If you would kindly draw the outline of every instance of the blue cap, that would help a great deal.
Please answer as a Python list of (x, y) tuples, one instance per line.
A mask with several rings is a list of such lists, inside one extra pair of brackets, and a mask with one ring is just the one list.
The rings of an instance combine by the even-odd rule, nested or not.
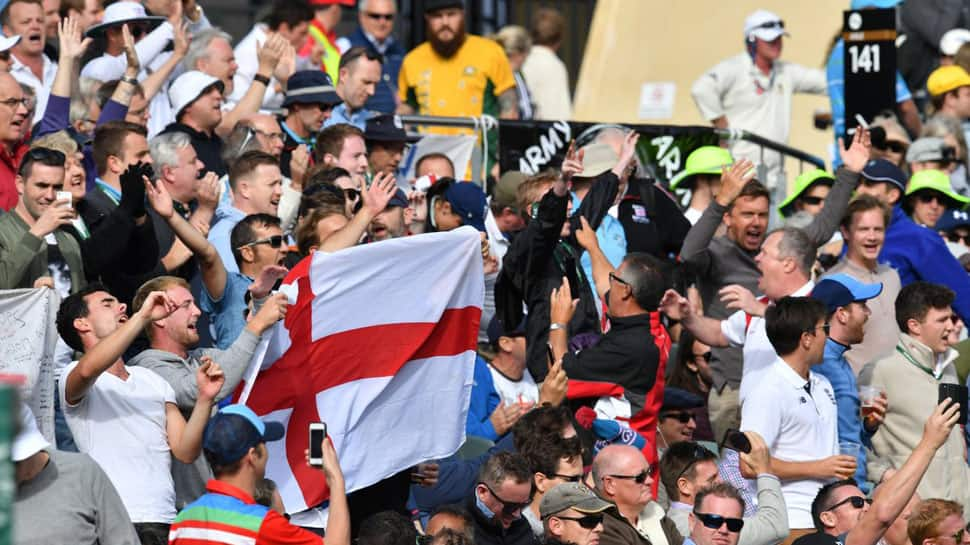
[(339, 104), (343, 101), (337, 94), (333, 83), (329, 75), (320, 70), (303, 70), (293, 73), (287, 83), (286, 96), (281, 106), (286, 107), (292, 104), (321, 104), (331, 106)]
[(203, 448), (213, 462), (223, 465), (231, 464), (242, 458), (250, 449), (261, 443), (281, 440), (285, 432), (283, 425), (277, 422), (262, 421), (252, 410), (242, 404), (233, 404), (223, 408), (207, 423), (203, 437)]
[(410, 205), (406, 194), (401, 188), (398, 188), (395, 193), (388, 202), (385, 208), (396, 207), (406, 208)]
[(892, 184), (898, 187), (901, 192), (905, 192), (908, 177), (901, 169), (889, 161), (882, 159), (875, 159), (869, 161), (862, 171), (861, 176), (873, 182), (883, 182)]
[(851, 10), (859, 10), (867, 7), (882, 8), (891, 8), (897, 6), (902, 0), (851, 0), (850, 7)]
[(452, 184), (444, 191), (443, 198), (450, 203), (453, 211), (462, 218), (463, 225), (469, 225), (480, 231), (485, 232), (484, 222), (487, 205), (486, 195), (479, 186), (471, 182), (457, 182)]
[(642, 450), (646, 444), (645, 438), (634, 430), (626, 426), (621, 425), (616, 420), (598, 419), (593, 420), (591, 430), (594, 436), (594, 444), (593, 449), (594, 455), (607, 446), (614, 444), (629, 445)]
[(958, 227), (970, 227), (970, 212), (954, 209), (950, 209), (943, 214), (938, 221), (935, 227), (937, 231), (949, 232)]
[(845, 307), (853, 302), (864, 302), (879, 295), (883, 288), (883, 283), (875, 283), (871, 284), (863, 283), (844, 273), (838, 273), (824, 278), (817, 283), (811, 294), (812, 297), (826, 304), (829, 314), (841, 307)]
[(524, 317), (518, 325), (512, 328), (505, 327), (497, 312), (488, 325), (486, 330), (489, 344), (496, 348), (500, 337), (524, 337), (526, 334), (526, 320)]
[(701, 397), (685, 390), (674, 387), (664, 387), (664, 395), (661, 412), (669, 410), (684, 409), (691, 409), (703, 406), (704, 402)]

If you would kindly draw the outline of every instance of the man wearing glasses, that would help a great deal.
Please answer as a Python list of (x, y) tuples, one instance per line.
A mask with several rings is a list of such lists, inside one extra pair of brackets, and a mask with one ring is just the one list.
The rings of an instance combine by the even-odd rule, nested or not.
[(812, 367), (822, 362), (829, 330), (826, 304), (810, 297), (785, 297), (766, 309), (765, 328), (769, 340), (777, 355), (773, 362), (758, 375), (758, 392), (743, 400), (741, 430), (757, 432), (763, 437), (772, 454), (772, 466), (775, 473), (782, 481), (782, 491), (787, 509), (790, 532), (784, 543), (789, 544), (795, 539), (810, 532), (813, 527), (810, 506), (819, 489), (831, 478), (848, 478), (855, 474), (857, 462), (855, 456), (838, 455), (837, 408), (833, 388), (825, 377), (812, 371)]
[(19, 199), (15, 183), (18, 167), (22, 158), (27, 152), (28, 146), (21, 137), (21, 130), (24, 125), (30, 123), (28, 104), (21, 87), (17, 80), (8, 73), (0, 72), (0, 210), (7, 211), (13, 208), (17, 203)]
[(675, 524), (665, 513), (662, 507), (652, 500), (651, 490), (657, 471), (657, 465), (649, 463), (641, 451), (634, 447), (625, 445), (611, 445), (602, 449), (593, 460), (592, 475), (596, 493), (602, 498), (614, 504), (616, 508), (605, 512), (603, 533), (601, 537), (601, 545), (679, 545), (683, 539)]
[(534, 471), (534, 497), (529, 507), (523, 510), (523, 516), (530, 524), (537, 538), (549, 533), (549, 528), (545, 526), (549, 519), (543, 513), (559, 513), (562, 509), (543, 511), (543, 500), (551, 491), (559, 488), (565, 483), (578, 486), (584, 475), (582, 453), (582, 445), (578, 437), (564, 438), (550, 435), (549, 439), (525, 443), (520, 451), (529, 461)]
[(364, 47), (382, 56), (384, 60), (380, 79), (373, 97), (367, 101), (366, 106), (368, 110), (384, 113), (394, 113), (396, 108), (396, 100), (398, 77), (406, 50), (393, 35), (396, 10), (396, 0), (362, 0), (358, 8), (359, 25), (351, 35), (336, 40), (342, 54), (354, 47)]
[(614, 506), (599, 497), (583, 484), (576, 482), (567, 482), (554, 487), (544, 496), (539, 507), (547, 545), (598, 545), (603, 531), (604, 512)]
[(522, 511), (528, 507), (532, 498), (532, 472), (526, 459), (520, 455), (508, 452), (501, 452), (491, 457), (482, 467), (479, 474), (479, 480), (469, 501), (468, 507), (472, 515), (475, 545), (537, 545), (538, 541), (535, 537), (528, 522), (522, 517)]
[(908, 527), (911, 543), (925, 545), (965, 545), (970, 543), (970, 533), (964, 520), (964, 509), (959, 503), (951, 501), (938, 499), (927, 499), (918, 504), (911, 517), (911, 521)]
[(724, 483), (718, 483), (699, 491), (693, 510), (689, 515), (691, 533), (684, 541), (684, 545), (737, 545), (745, 521), (741, 518), (745, 508), (745, 503), (738, 491), (731, 485)]

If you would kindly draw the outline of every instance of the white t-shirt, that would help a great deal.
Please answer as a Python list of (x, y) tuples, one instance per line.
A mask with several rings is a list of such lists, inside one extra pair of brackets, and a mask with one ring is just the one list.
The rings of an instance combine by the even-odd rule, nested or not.
[[(756, 431), (763, 437), (773, 457), (789, 461), (811, 461), (823, 459), (838, 453), (837, 406), (832, 386), (823, 375), (810, 372), (807, 382), (780, 358), (776, 357), (769, 367), (760, 374), (757, 395), (750, 396), (742, 406), (741, 431)], [(812, 528), (811, 505), (818, 491), (827, 481), (814, 479), (783, 481), (781, 486), (788, 514), (790, 528)], [(805, 385), (810, 383), (810, 389), (806, 392)]]
[[(752, 389), (760, 383), (759, 376), (763, 370), (770, 366), (774, 360), (778, 357), (767, 336), (764, 317), (749, 316), (743, 311), (739, 310), (720, 323), (722, 332), (732, 346), (743, 347), (743, 360), (742, 379), (739, 392), (739, 398), (742, 404)], [(814, 283), (809, 281), (790, 296), (808, 296), (814, 288)]]
[(517, 381), (512, 380), (490, 365), (488, 367), (493, 379), (493, 383), (496, 391), (504, 402), (508, 405), (513, 401), (526, 405), (532, 406), (539, 402), (539, 392), (536, 384), (528, 369), (524, 370), (523, 377)]
[(130, 376), (125, 380), (107, 372), (101, 375), (79, 403), (73, 406), (66, 402), (66, 379), (78, 363), (74, 362), (65, 368), (58, 392), (65, 417), (79, 450), (89, 455), (102, 467), (117, 490), (133, 522), (148, 522), (171, 523), (176, 516), (174, 483), (171, 474), (171, 453), (167, 438), (166, 417), (166, 403), (175, 404), (175, 393), (169, 384), (153, 371), (139, 367), (125, 367)]

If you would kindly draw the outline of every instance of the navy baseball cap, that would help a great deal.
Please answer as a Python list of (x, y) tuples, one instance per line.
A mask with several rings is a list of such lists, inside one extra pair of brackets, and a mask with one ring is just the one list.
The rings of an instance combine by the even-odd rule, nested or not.
[(387, 208), (392, 207), (397, 207), (406, 208), (410, 205), (406, 193), (400, 188), (398, 188), (395, 193), (388, 202), (386, 206)]
[(524, 317), (518, 325), (513, 328), (506, 328), (497, 313), (489, 323), (486, 330), (489, 343), (492, 347), (497, 347), (498, 343), (500, 337), (524, 337), (526, 334), (526, 320)]
[(366, 140), (376, 142), (412, 142), (421, 138), (410, 137), (405, 130), (400, 116), (391, 114), (382, 114), (367, 119), (364, 134)]
[(287, 82), (286, 96), (281, 106), (286, 107), (292, 104), (321, 104), (331, 106), (339, 104), (343, 101), (337, 94), (333, 83), (329, 75), (320, 70), (302, 70), (294, 73)]
[(250, 409), (242, 404), (233, 404), (223, 408), (206, 424), (203, 437), (203, 448), (211, 462), (223, 465), (231, 464), (242, 458), (250, 449), (261, 443), (281, 440), (284, 436), (285, 430), (282, 423), (263, 421)]
[(935, 227), (937, 231), (949, 232), (959, 227), (970, 227), (970, 212), (954, 209), (950, 209), (943, 214), (938, 221)]
[(662, 404), (661, 412), (680, 409), (691, 409), (703, 406), (703, 399), (699, 396), (682, 389), (674, 387), (664, 387), (664, 396)]
[(862, 177), (873, 182), (883, 182), (892, 184), (898, 187), (901, 192), (905, 192), (908, 177), (900, 168), (890, 162), (883, 159), (876, 159), (868, 161), (861, 174)]
[(471, 182), (457, 182), (450, 185), (442, 195), (445, 200), (450, 203), (453, 211), (462, 218), (463, 225), (469, 225), (482, 232), (486, 232), (484, 223), (487, 204), (487, 199), (485, 194), (479, 186)]
[(812, 297), (826, 304), (829, 314), (841, 307), (845, 307), (853, 302), (864, 302), (879, 295), (883, 288), (883, 284), (878, 282), (870, 284), (863, 283), (844, 273), (838, 273), (824, 278), (817, 283), (811, 294)]

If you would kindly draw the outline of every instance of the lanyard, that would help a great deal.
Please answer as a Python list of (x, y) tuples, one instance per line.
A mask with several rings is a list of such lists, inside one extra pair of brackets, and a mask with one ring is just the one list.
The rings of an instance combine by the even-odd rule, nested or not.
[(72, 222), (73, 227), (77, 230), (82, 240), (90, 239), (90, 233), (83, 219), (77, 216)]
[(934, 371), (930, 368), (923, 365), (918, 362), (905, 350), (898, 344), (896, 347), (897, 352), (898, 352), (912, 364), (935, 379), (939, 379)]
[(99, 190), (111, 200), (115, 205), (119, 205), (120, 201), (120, 194), (114, 188), (100, 180), (96, 180), (96, 184)]

